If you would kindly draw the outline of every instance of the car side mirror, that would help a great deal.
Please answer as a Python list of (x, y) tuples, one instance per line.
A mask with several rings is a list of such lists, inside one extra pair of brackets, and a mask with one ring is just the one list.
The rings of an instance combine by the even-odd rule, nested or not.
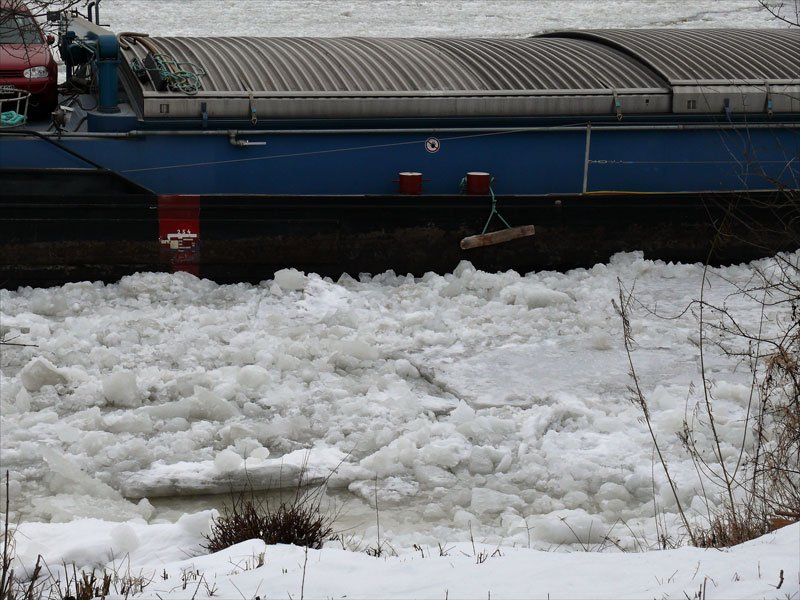
[(46, 37), (47, 44), (50, 45), (54, 44), (56, 40), (54, 36), (52, 34), (48, 34)]

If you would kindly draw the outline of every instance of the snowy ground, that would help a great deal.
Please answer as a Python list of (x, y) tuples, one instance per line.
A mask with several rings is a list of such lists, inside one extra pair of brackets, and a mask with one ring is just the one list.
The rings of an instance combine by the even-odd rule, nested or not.
[[(81, 526), (28, 524), (25, 534), (38, 540), (38, 546), (24, 544), (28, 553), (47, 550), (52, 570), (59, 570), (57, 561), (102, 565), (118, 575), (111, 592), (133, 583), (133, 598), (205, 599), (209, 597), (234, 600), (259, 598), (436, 599), (590, 599), (718, 599), (773, 598), (785, 600), (798, 597), (797, 567), (798, 524), (727, 551), (690, 548), (644, 553), (561, 553), (470, 543), (445, 543), (440, 554), (439, 546), (400, 550), (399, 556), (378, 558), (334, 547), (308, 551), (292, 546), (267, 546), (254, 540), (213, 555), (197, 555), (197, 520), (186, 519), (176, 526), (110, 523), (103, 521), (83, 521)], [(265, 564), (258, 568), (260, 554)]]
[[(106, 566), (144, 578), (149, 597), (220, 597), (355, 597), (430, 598), (624, 597), (693, 598), (704, 585), (703, 598), (799, 598), (800, 525), (728, 551), (679, 550), (630, 554), (616, 551), (655, 546), (655, 512), (665, 513), (671, 538), (681, 539), (672, 500), (636, 407), (631, 403), (620, 321), (610, 301), (618, 296), (618, 280), (634, 288), (641, 304), (633, 314), (634, 359), (661, 443), (680, 489), (681, 500), (695, 519), (705, 514), (696, 475), (675, 437), (700, 385), (696, 319), (690, 311), (673, 320), (660, 317), (677, 315), (700, 294), (702, 267), (651, 262), (634, 253), (616, 256), (609, 264), (565, 273), (481, 273), (464, 263), (453, 273), (416, 279), (393, 273), (332, 280), (288, 270), (259, 285), (220, 286), (182, 274), (140, 274), (109, 285), (88, 283), (0, 292), (0, 334), (22, 346), (3, 346), (0, 358), (0, 467), (11, 472), (12, 519), (20, 521), (16, 550), (27, 568), (41, 552), (51, 565)], [(554, 29), (617, 26), (772, 26), (753, 0), (665, 2), (498, 1), (205, 1), (104, 0), (100, 16), (116, 28), (161, 34), (256, 35), (406, 35), (523, 36)], [(328, 500), (340, 513), (342, 539), (317, 552), (247, 543), (215, 556), (203, 556), (199, 545), (221, 494), (248, 481), (257, 488), (290, 488), (302, 477), (328, 480)], [(706, 359), (725, 456), (735, 457), (744, 434), (750, 374), (711, 352)], [(749, 282), (762, 263), (712, 270), (705, 293), (754, 326), (759, 311), (733, 291)], [(376, 497), (383, 540), (400, 556), (375, 558), (358, 551), (377, 545)], [(261, 551), (267, 564), (255, 569)]]

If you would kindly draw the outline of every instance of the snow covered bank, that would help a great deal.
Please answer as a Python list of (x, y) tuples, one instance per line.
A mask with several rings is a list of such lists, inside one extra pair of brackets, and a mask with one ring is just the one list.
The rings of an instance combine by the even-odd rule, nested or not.
[(112, 593), (134, 578), (145, 584), (137, 598), (179, 599), (216, 597), (225, 599), (246, 598), (423, 598), (427, 599), (502, 598), (506, 599), (557, 598), (692, 598), (717, 599), (798, 598), (797, 561), (800, 524), (725, 551), (690, 548), (633, 554), (544, 552), (527, 549), (460, 543), (401, 551), (400, 556), (374, 557), (333, 547), (307, 551), (293, 546), (271, 546), (252, 540), (212, 555), (196, 556), (205, 515), (200, 514), (171, 525), (147, 525), (139, 521), (120, 525), (90, 519), (59, 525), (25, 524), (18, 537), (21, 554), (31, 566), (37, 554), (46, 550), (50, 566), (58, 572), (60, 561), (115, 571), (123, 581), (115, 582)]

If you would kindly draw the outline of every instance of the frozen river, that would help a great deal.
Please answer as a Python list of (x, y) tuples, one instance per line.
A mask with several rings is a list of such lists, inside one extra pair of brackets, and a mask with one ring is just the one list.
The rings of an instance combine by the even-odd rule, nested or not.
[(116, 31), (142, 31), (153, 35), (268, 36), (509, 37), (523, 37), (554, 30), (575, 28), (658, 27), (782, 27), (759, 7), (756, 0), (398, 0), (227, 0), (160, 0), (157, 4), (150, 0), (102, 0), (101, 21), (112, 25)]
[[(328, 487), (363, 531), (371, 528), (376, 497), (387, 533), (426, 535), (472, 529), (489, 538), (548, 545), (574, 542), (562, 519), (600, 536), (616, 526), (652, 534), (654, 472), (650, 439), (630, 398), (620, 320), (612, 305), (620, 281), (636, 288), (637, 300), (665, 317), (680, 315), (701, 289), (702, 266), (653, 263), (634, 253), (617, 256), (610, 264), (563, 273), (483, 273), (464, 263), (452, 274), (414, 278), (391, 273), (333, 280), (286, 270), (260, 285), (221, 286), (183, 274), (140, 274), (110, 285), (88, 283), (2, 293), (2, 323), (7, 336), (27, 345), (2, 348), (3, 467), (12, 470), (13, 509), (26, 518), (60, 521), (83, 515), (110, 519), (175, 517), (199, 503), (176, 504), (176, 497), (223, 493), (249, 482), (257, 488), (292, 487), (300, 478), (329, 479)], [(699, 381), (697, 324), (691, 311), (669, 320), (641, 308), (635, 312), (636, 360), (656, 428), (682, 487), (682, 501), (700, 511), (693, 468), (676, 438)], [(734, 455), (741, 440), (749, 397), (748, 375), (708, 353), (707, 370), (714, 382), (725, 453)], [(759, 308), (732, 294), (754, 276), (751, 266), (712, 270), (706, 297), (741, 311), (742, 322), (756, 325)], [(657, 505), (668, 510), (674, 504), (657, 469), (655, 479)]]

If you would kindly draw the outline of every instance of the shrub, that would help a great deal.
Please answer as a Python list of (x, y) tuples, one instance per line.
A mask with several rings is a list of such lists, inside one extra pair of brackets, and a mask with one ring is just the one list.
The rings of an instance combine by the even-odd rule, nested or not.
[(277, 507), (271, 506), (268, 501), (257, 498), (252, 490), (232, 495), (230, 505), (224, 504), (220, 515), (213, 520), (210, 533), (205, 536), (207, 542), (202, 546), (211, 552), (216, 552), (246, 540), (259, 539), (269, 545), (278, 544), (291, 544), (319, 550), (325, 541), (329, 539), (333, 531), (332, 527), (335, 517), (321, 510), (322, 487), (310, 489), (299, 487), (293, 497), (287, 501), (281, 501)]
[(760, 515), (750, 511), (745, 507), (739, 506), (730, 507), (725, 505), (723, 510), (716, 512), (706, 526), (696, 526), (693, 532), (696, 547), (705, 548), (724, 548), (734, 546), (749, 540), (755, 539), (770, 532), (771, 528), (770, 524)]

